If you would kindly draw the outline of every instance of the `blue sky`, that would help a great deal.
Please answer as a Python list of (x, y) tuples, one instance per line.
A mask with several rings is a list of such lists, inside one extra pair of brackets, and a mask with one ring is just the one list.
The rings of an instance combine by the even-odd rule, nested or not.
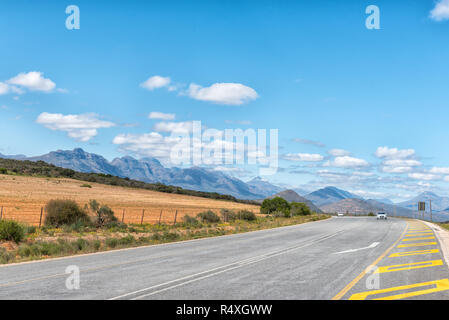
[[(449, 1), (418, 0), (414, 1), (160, 1), (26, 1), (1, 1), (0, 8), (0, 131), (3, 138), (0, 144), (0, 153), (38, 155), (59, 149), (82, 148), (110, 159), (127, 154), (135, 156), (163, 156), (167, 146), (164, 139), (173, 127), (198, 119), (208, 128), (279, 129), (279, 169), (276, 175), (263, 177), (272, 182), (311, 190), (326, 185), (335, 185), (367, 197), (404, 199), (426, 189), (442, 194), (449, 194), (449, 148), (444, 147), (449, 138), (447, 122), (449, 60)], [(215, 167), (247, 181), (259, 173), (253, 165)], [(80, 8), (80, 30), (67, 30), (65, 9), (70, 3)], [(365, 26), (367, 5), (377, 5), (380, 10), (380, 30), (368, 30)], [(159, 134), (157, 143), (147, 141), (151, 132)], [(174, 116), (148, 117), (152, 111)]]

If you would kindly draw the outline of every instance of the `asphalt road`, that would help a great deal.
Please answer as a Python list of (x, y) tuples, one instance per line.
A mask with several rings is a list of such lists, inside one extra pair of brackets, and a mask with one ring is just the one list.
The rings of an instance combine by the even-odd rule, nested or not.
[[(433, 233), (425, 224), (415, 220), (392, 219), (377, 221), (375, 217), (335, 217), (323, 221), (256, 232), (163, 245), (145, 247), (72, 257), (5, 266), (0, 266), (0, 299), (362, 299), (383, 298), (406, 299), (449, 299), (449, 272), (441, 253), (440, 245)], [(73, 288), (73, 273), (65, 273), (68, 266), (74, 266), (80, 269), (79, 289)], [(369, 272), (365, 271), (371, 264), (377, 266)]]

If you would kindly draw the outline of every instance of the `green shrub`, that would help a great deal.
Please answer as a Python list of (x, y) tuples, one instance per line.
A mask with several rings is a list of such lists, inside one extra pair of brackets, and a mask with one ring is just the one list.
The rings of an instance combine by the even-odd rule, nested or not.
[(99, 240), (94, 240), (92, 244), (93, 247), (95, 251), (98, 251), (100, 249), (101, 245), (101, 241)]
[(33, 234), (37, 231), (37, 227), (33, 226), (26, 226), (25, 229), (25, 233), (26, 235)]
[(197, 218), (198, 218), (203, 222), (215, 223), (220, 222), (220, 217), (212, 211), (210, 210), (203, 212), (197, 214)]
[(238, 218), (242, 220), (251, 221), (253, 221), (257, 219), (256, 215), (252, 212), (247, 210), (240, 210), (237, 214)]
[(90, 221), (89, 217), (85, 211), (81, 209), (75, 201), (69, 200), (50, 200), (47, 204), (45, 209), (47, 213), (45, 220), (45, 225), (50, 226), (59, 227), (65, 225), (71, 225), (75, 223), (80, 223), (85, 225), (89, 225)]
[(373, 212), (369, 212), (368, 216), (375, 216)]
[(0, 264), (5, 264), (13, 261), (15, 257), (13, 253), (9, 252), (4, 248), (0, 248)]
[(15, 221), (7, 220), (1, 220), (0, 223), (0, 240), (14, 241), (18, 244), (25, 236), (25, 229), (22, 225)]
[(107, 238), (105, 242), (106, 246), (111, 248), (115, 248), (119, 243), (118, 239), (114, 238)]
[(191, 226), (195, 226), (199, 225), (199, 221), (194, 217), (187, 215), (186, 214), (183, 218), (183, 221), (185, 225)]
[(0, 174), (7, 174), (7, 169), (5, 168), (0, 168)]
[(274, 211), (271, 215), (274, 217), (280, 217), (285, 218), (290, 217), (290, 213), (285, 211)]
[(162, 236), (163, 239), (168, 241), (172, 241), (176, 240), (180, 238), (179, 234), (175, 233), (168, 232), (164, 232), (164, 234)]
[(106, 205), (101, 206), (99, 202), (95, 200), (89, 200), (89, 205), (84, 207), (90, 208), (89, 209), (95, 214), (95, 223), (98, 228), (102, 228), (109, 224), (114, 222), (118, 222), (117, 216), (116, 218), (113, 211), (113, 210)]
[(293, 202), (289, 205), (291, 206), (290, 212), (292, 216), (303, 215), (311, 215), (312, 213), (310, 209), (305, 203)]
[(271, 214), (277, 211), (283, 212), (289, 214), (290, 212), (290, 204), (284, 199), (280, 197), (276, 197), (272, 199), (265, 199), (262, 203), (260, 210), (261, 214)]
[(136, 240), (135, 239), (132, 235), (128, 235), (128, 236), (123, 237), (120, 239), (119, 240), (119, 244), (122, 245), (129, 245), (135, 243)]
[(221, 209), (221, 213), (222, 219), (224, 222), (229, 222), (233, 221), (237, 219), (237, 215), (236, 214), (233, 210), (227, 209)]
[(89, 184), (83, 184), (79, 187), (91, 188), (93, 187)]
[(75, 241), (71, 243), (71, 244), (75, 251), (82, 251), (86, 248), (87, 248), (89, 243), (88, 242), (87, 240), (80, 238)]

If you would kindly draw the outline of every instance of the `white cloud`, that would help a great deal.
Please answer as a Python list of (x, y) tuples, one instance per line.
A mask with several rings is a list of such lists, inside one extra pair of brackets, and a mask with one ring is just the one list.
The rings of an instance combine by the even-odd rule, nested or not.
[(441, 0), (436, 3), (435, 8), (431, 9), (430, 15), (431, 19), (435, 20), (436, 21), (440, 21), (449, 19), (449, 0)]
[(415, 150), (411, 149), (402, 149), (402, 150), (395, 148), (389, 148), (385, 146), (386, 147), (378, 147), (375, 153), (375, 155), (379, 158), (400, 159), (404, 159), (412, 156), (415, 154)]
[(185, 122), (160, 122), (156, 123), (153, 127), (153, 131), (154, 130), (158, 132), (168, 132), (181, 133), (185, 133), (192, 132), (193, 127), (193, 123), (192, 121), (189, 121)]
[(142, 156), (154, 157), (162, 159), (167, 159), (170, 157), (170, 153), (172, 149), (181, 139), (177, 137), (163, 136), (155, 131), (150, 133), (142, 134), (120, 134), (116, 136), (113, 140), (113, 144), (120, 145), (121, 150), (127, 153), (132, 153), (137, 155)]
[(439, 174), (449, 174), (449, 167), (433, 167), (432, 169), (431, 167), (430, 173)]
[[(52, 80), (43, 77), (43, 73), (41, 72), (32, 71), (27, 73), (20, 73), (16, 76), (6, 81), (8, 84), (25, 88), (31, 91), (35, 91), (50, 92), (55, 89), (56, 85)], [(16, 92), (22, 90), (11, 86), (11, 89)]]
[(79, 141), (86, 142), (97, 135), (97, 129), (102, 128), (108, 128), (114, 126), (114, 123), (98, 119), (98, 115), (90, 113), (87, 114), (71, 115), (56, 114), (44, 112), (39, 115), (36, 122), (44, 126), (49, 129), (54, 130), (67, 132), (68, 136)]
[(328, 151), (328, 155), (329, 153), (330, 155), (335, 157), (340, 156), (346, 156), (350, 155), (350, 152), (343, 149), (332, 149)]
[(0, 82), (0, 95), (7, 94), (10, 90), (9, 86), (6, 83)]
[(418, 180), (424, 180), (428, 181), (433, 180), (438, 180), (440, 177), (437, 175), (426, 173), (409, 173), (408, 176), (410, 178)]
[(150, 112), (149, 116), (149, 119), (153, 119), (170, 120), (174, 120), (175, 118), (175, 114), (168, 113), (156, 112)]
[(156, 75), (147, 79), (147, 80), (140, 84), (140, 86), (146, 89), (151, 91), (155, 89), (165, 87), (169, 85), (171, 81), (170, 77), (163, 77)]
[(412, 167), (404, 166), (406, 167), (402, 166), (395, 167), (389, 166), (382, 166), (381, 169), (382, 172), (387, 173), (406, 173), (412, 171)]
[(420, 161), (408, 159), (390, 159), (392, 160), (387, 160), (382, 163), (386, 166), (395, 167), (412, 167), (421, 166), (422, 164)]
[(348, 156), (338, 156), (329, 164), (336, 167), (348, 168), (359, 167), (363, 167), (370, 166), (368, 162), (362, 159), (357, 158)]
[(191, 98), (198, 100), (204, 101), (208, 101), (219, 104), (232, 105), (240, 105), (250, 101), (258, 98), (257, 92), (253, 89), (239, 83), (216, 83), (208, 87), (203, 87), (199, 85), (193, 83), (189, 85), (188, 94)]
[(316, 162), (321, 161), (325, 158), (322, 155), (318, 154), (298, 153), (289, 153), (291, 154), (286, 154), (283, 158), (287, 160), (293, 161), (297, 161)]

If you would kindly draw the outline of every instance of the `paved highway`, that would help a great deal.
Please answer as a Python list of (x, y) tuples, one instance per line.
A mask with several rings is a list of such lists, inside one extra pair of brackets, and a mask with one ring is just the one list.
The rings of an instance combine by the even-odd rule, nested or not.
[[(390, 219), (378, 222), (375, 217), (335, 217), (324, 221), (228, 236), (94, 254), (5, 266), (0, 266), (0, 299), (372, 299), (376, 298), (395, 299), (449, 299), (449, 271), (442, 255), (440, 245), (431, 228), (416, 220)], [(79, 290), (73, 284), (73, 273), (65, 274), (68, 266), (74, 266), (80, 270)], [(370, 270), (366, 269), (371, 265), (376, 265)]]

